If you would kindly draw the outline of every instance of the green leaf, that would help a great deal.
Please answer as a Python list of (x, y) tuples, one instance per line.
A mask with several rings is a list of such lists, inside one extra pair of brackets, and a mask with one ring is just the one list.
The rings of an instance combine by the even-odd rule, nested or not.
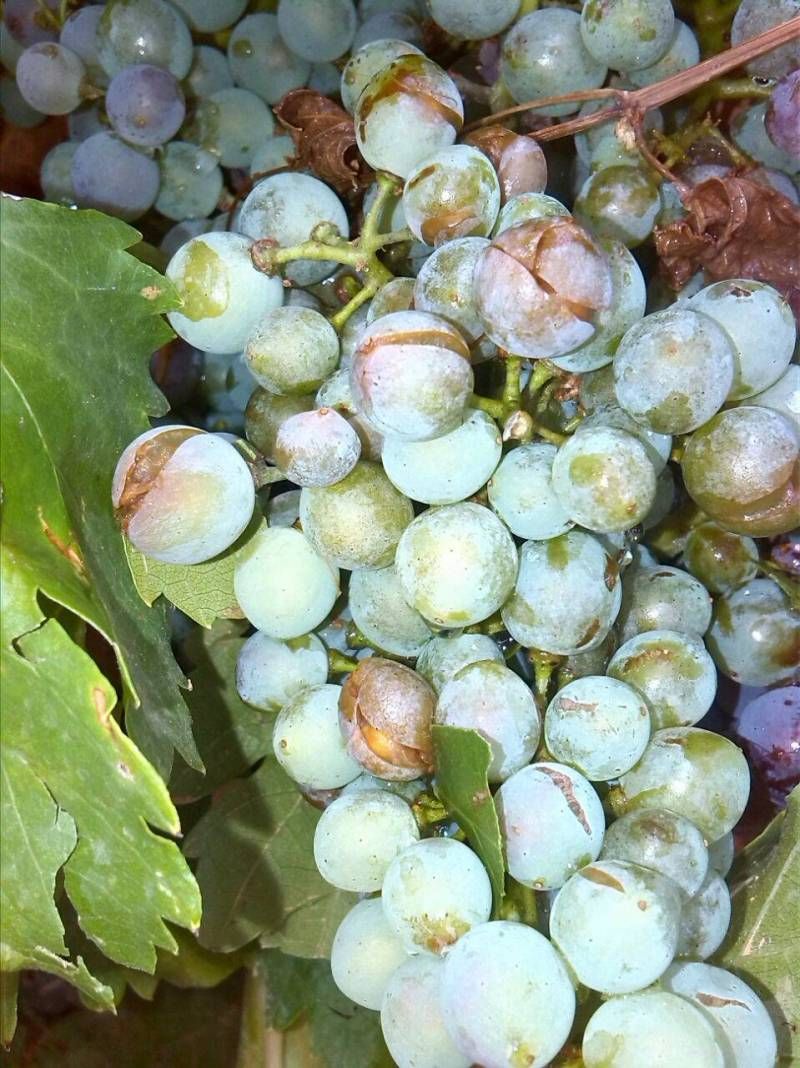
[(271, 755), (250, 778), (232, 783), (215, 799), (210, 811), (203, 816), (188, 835), (184, 848), (187, 856), (199, 859), (196, 872), (203, 899), (203, 918), (198, 939), (203, 946), (219, 951), (233, 951), (255, 939), (300, 957), (328, 957), (335, 929), (356, 898), (329, 885), (318, 873), (313, 856), (313, 836), (320, 814), (299, 792), (297, 787)]
[(191, 734), (189, 714), (179, 690), (183, 680), (170, 650), (165, 609), (147, 611), (131, 581), (110, 501), (111, 476), (122, 449), (150, 424), (147, 416), (164, 414), (167, 405), (148, 374), (149, 356), (172, 335), (159, 313), (175, 306), (172, 287), (163, 277), (125, 252), (140, 236), (126, 224), (91, 211), (74, 211), (54, 205), (2, 196), (0, 230), (2, 373), (0, 380), (3, 431), (4, 541), (15, 576), (14, 610), (4, 622), (6, 639), (16, 638), (37, 627), (43, 617), (37, 602), (38, 589), (91, 623), (114, 646), (126, 687), (128, 732), (165, 777), (176, 748), (188, 763), (201, 766)]
[(234, 594), (233, 577), (235, 569), (252, 537), (267, 525), (257, 512), (250, 524), (234, 545), (213, 560), (201, 564), (187, 565), (166, 564), (140, 554), (125, 538), (124, 546), (134, 583), (142, 599), (151, 607), (161, 594), (185, 614), (207, 629), (217, 618), (240, 619), (244, 617)]
[(718, 963), (737, 973), (760, 993), (775, 1024), (779, 1042), (779, 1063), (789, 1065), (800, 1063), (800, 1039), (796, 1026), (800, 1016), (800, 787), (796, 787), (789, 798), (787, 808), (772, 820), (768, 827), (739, 854), (729, 877), (733, 908), (731, 925), (725, 942), (716, 958)]
[(177, 953), (173, 954), (159, 949), (156, 978), (181, 988), (211, 988), (218, 985), (244, 965), (246, 954), (242, 951), (226, 954), (212, 952), (199, 944), (195, 935), (180, 929), (176, 929), (173, 933), (177, 944)]
[(246, 774), (258, 760), (272, 750), (271, 734), (274, 717), (243, 702), (236, 691), (235, 666), (248, 624), (223, 620), (215, 623), (210, 630), (195, 630), (184, 644), (183, 651), (193, 668), (189, 673), (191, 689), (186, 698), (192, 715), (194, 737), (206, 769), (205, 776), (187, 766), (180, 758), (176, 759), (170, 783), (171, 793), (181, 803), (208, 795), (224, 783)]
[[(48, 955), (65, 952), (62, 927), (50, 902), (55, 871), (63, 861), (64, 889), (77, 912), (82, 930), (112, 959), (129, 967), (152, 972), (156, 963), (156, 946), (175, 950), (176, 942), (163, 920), (195, 929), (201, 919), (198, 887), (175, 843), (149, 829), (175, 834), (179, 831), (178, 817), (162, 780), (114, 720), (115, 693), (91, 659), (71, 641), (59, 624), (52, 619), (16, 642), (16, 650), (5, 650), (2, 665), (3, 703), (3, 745), (18, 786), (9, 803), (19, 805), (9, 865), (4, 864), (3, 883), (9, 904), (3, 911), (3, 935), (10, 968), (31, 960), (45, 967), (36, 955), (44, 936)], [(35, 886), (36, 896), (29, 896), (31, 871), (42, 855), (47, 862)], [(47, 791), (55, 805), (47, 810)], [(25, 798), (16, 802), (21, 787)]]
[(434, 725), (432, 729), (435, 752), (436, 780), (437, 794), (464, 831), (470, 844), (485, 865), (492, 885), (495, 907), (499, 906), (504, 894), (504, 873), (505, 869), (499, 823), (487, 776), (491, 760), (491, 751), (487, 742), (475, 731), (446, 725)]

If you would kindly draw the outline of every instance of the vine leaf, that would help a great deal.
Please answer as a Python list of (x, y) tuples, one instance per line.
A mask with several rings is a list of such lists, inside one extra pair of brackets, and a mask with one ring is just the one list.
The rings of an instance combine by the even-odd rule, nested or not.
[(183, 679), (171, 653), (165, 607), (149, 612), (138, 598), (129, 574), (110, 502), (110, 478), (121, 450), (150, 424), (147, 416), (162, 415), (167, 405), (147, 373), (150, 355), (172, 335), (159, 313), (175, 306), (172, 288), (162, 276), (124, 251), (140, 238), (128, 225), (92, 211), (79, 211), (3, 195), (0, 204), (2, 290), (2, 379), (4, 542), (15, 583), (14, 613), (3, 622), (8, 641), (37, 628), (44, 617), (37, 600), (38, 591), (88, 621), (114, 647), (126, 692), (126, 728), (139, 747), (165, 777), (176, 748), (190, 765), (202, 766), (191, 735), (190, 718), (180, 692)]
[(200, 943), (210, 949), (229, 952), (257, 939), (299, 957), (327, 957), (338, 924), (357, 898), (336, 889), (322, 879), (313, 859), (313, 835), (320, 813), (299, 792), (297, 787), (271, 755), (250, 778), (232, 783), (215, 798), (211, 808), (190, 831), (185, 844), (185, 855), (198, 859), (196, 872), (203, 899), (203, 918), (199, 933)]
[(800, 788), (796, 787), (790, 796), (786, 809), (775, 817), (766, 829), (739, 854), (729, 877), (733, 906), (732, 921), (727, 938), (718, 956), (718, 963), (738, 973), (761, 994), (776, 1026), (781, 1064), (795, 1064), (800, 1057), (800, 1037), (797, 1032), (797, 1022), (800, 1017)]
[(470, 844), (486, 867), (491, 882), (496, 910), (503, 897), (505, 869), (499, 823), (493, 798), (488, 784), (487, 775), (491, 760), (490, 746), (476, 731), (439, 724), (432, 727), (435, 755), (437, 794), (464, 831)]

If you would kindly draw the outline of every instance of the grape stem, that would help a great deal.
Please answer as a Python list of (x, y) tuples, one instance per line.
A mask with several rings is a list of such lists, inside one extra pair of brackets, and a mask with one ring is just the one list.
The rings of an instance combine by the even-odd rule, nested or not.
[(549, 691), (554, 669), (564, 660), (561, 656), (536, 649), (528, 649), (528, 659), (534, 669), (534, 691), (542, 712), (547, 708)]
[(342, 674), (351, 672), (357, 669), (359, 663), (356, 659), (346, 656), (338, 651), (333, 649), (328, 649), (328, 665), (330, 674)]

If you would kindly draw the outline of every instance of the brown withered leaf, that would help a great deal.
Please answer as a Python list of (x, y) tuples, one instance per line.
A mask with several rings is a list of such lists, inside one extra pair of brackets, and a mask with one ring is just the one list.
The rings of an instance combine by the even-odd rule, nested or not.
[(687, 216), (655, 232), (655, 246), (667, 281), (675, 289), (682, 287), (697, 270), (703, 268), (711, 281), (733, 278), (750, 278), (771, 284), (788, 298), (796, 313), (800, 310), (800, 208), (770, 186), (763, 185), (741, 173), (708, 179), (692, 188), (683, 198)]
[(273, 109), (277, 118), (293, 139), (297, 153), (295, 163), (298, 168), (307, 168), (341, 194), (353, 193), (368, 186), (375, 176), (357, 149), (353, 119), (344, 109), (317, 91), (301, 88), (288, 92)]

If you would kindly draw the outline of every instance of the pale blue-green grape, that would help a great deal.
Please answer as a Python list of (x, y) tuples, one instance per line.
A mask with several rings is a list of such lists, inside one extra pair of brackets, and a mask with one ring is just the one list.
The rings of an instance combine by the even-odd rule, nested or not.
[(555, 759), (576, 769), (590, 781), (608, 781), (628, 770), (640, 759), (650, 738), (650, 717), (646, 702), (633, 688), (612, 678), (588, 675), (574, 680), (561, 689), (548, 705), (544, 723), (544, 736), (547, 750)]
[(575, 201), (574, 214), (599, 238), (622, 241), (629, 248), (638, 246), (650, 236), (662, 206), (658, 184), (642, 166), (622, 164), (609, 166), (596, 170), (584, 183)]
[(351, 367), (351, 389), (356, 404), (381, 433), (400, 437), (410, 441), (421, 441), (442, 436), (456, 429), (462, 422), (474, 382), (468, 346), (456, 329), (443, 319), (424, 312), (406, 311), (385, 315), (368, 326), (358, 342)]
[(639, 763), (620, 778), (620, 784), (611, 793), (611, 803), (617, 815), (641, 809), (670, 809), (695, 823), (708, 841), (714, 841), (732, 829), (743, 813), (749, 794), (749, 771), (746, 759), (738, 746), (722, 736), (696, 727), (679, 727), (656, 731)]
[(329, 0), (324, 4), (319, 4), (317, 0), (279, 0), (277, 18), (280, 34), (291, 51), (309, 61), (316, 63), (335, 60), (347, 52), (353, 40), (357, 24), (357, 18), (353, 0)]
[(259, 387), (253, 392), (245, 411), (245, 433), (247, 438), (264, 456), (270, 462), (275, 463), (274, 453), (275, 443), (280, 425), (291, 416), (299, 412), (312, 410), (315, 406), (313, 394), (284, 396), (273, 394)]
[(477, 634), (463, 634), (453, 637), (434, 637), (425, 646), (420, 654), (416, 664), (416, 669), (431, 685), (437, 694), (463, 669), (478, 662), (490, 661), (499, 665), (504, 665), (504, 658), (496, 643), (487, 635)]
[(250, 165), (250, 171), (251, 177), (256, 177), (270, 171), (288, 166), (295, 155), (295, 149), (291, 138), (285, 135), (268, 136), (255, 150)]
[[(470, 929), (489, 920), (492, 903), (492, 891), (488, 875), (477, 855), (464, 844), (449, 838), (429, 838), (415, 843), (396, 855), (386, 869), (382, 887), (383, 908), (390, 925), (409, 953), (443, 954)], [(352, 844), (348, 843), (348, 851), (352, 854)], [(391, 795), (379, 794), (383, 799)]]
[(311, 70), (307, 84), (308, 88), (327, 96), (334, 97), (339, 94), (340, 78), (340, 71), (335, 63), (328, 61), (312, 64)]
[(797, 669), (800, 640), (800, 619), (791, 606), (788, 597), (770, 578), (755, 579), (738, 589), (718, 598), (708, 638), (709, 650), (718, 668), (726, 676), (744, 686), (771, 686), (791, 679)]
[(490, 659), (469, 664), (456, 673), (440, 690), (434, 721), (442, 724), (477, 731), (491, 747), (491, 761), (488, 771), (488, 778), (491, 783), (505, 782), (532, 759), (538, 745), (541, 728), (539, 715), (531, 690), (522, 679), (502, 663)]
[[(590, 174), (576, 171), (575, 188), (579, 191), (588, 182), (590, 175), (612, 167), (627, 166), (641, 168), (643, 162), (641, 154), (636, 146), (625, 142), (617, 135), (616, 130), (610, 130), (594, 143), (589, 154), (588, 160), (584, 161), (588, 166)], [(624, 205), (616, 202), (611, 209), (611, 219), (619, 215)], [(625, 225), (630, 211), (626, 211), (619, 225)], [(630, 195), (631, 190), (626, 182), (622, 187), (626, 194)], [(608, 209), (601, 213), (605, 220), (609, 219)], [(636, 219), (640, 219), (641, 213), (638, 209), (634, 214)], [(643, 206), (637, 204), (637, 209)]]
[(0, 81), (0, 105), (3, 117), (9, 123), (22, 129), (33, 128), (44, 121), (45, 115), (31, 106), (23, 96), (15, 80), (3, 77)]
[(584, 44), (596, 61), (619, 71), (633, 71), (650, 67), (659, 60), (669, 48), (673, 37), (675, 20), (671, 0), (586, 0), (581, 15), (580, 29)]
[(366, 893), (380, 889), (389, 868), (394, 859), (419, 839), (419, 831), (409, 804), (396, 794), (380, 790), (365, 790), (341, 795), (326, 808), (317, 825), (314, 837), (314, 858), (321, 875), (331, 884), (345, 890)]
[(502, 455), (502, 440), (496, 424), (486, 413), (472, 409), (460, 427), (446, 435), (426, 441), (406, 441), (400, 438), (389, 436), (385, 439), (382, 452), (382, 462), (387, 475), (396, 487), (413, 500), (435, 505), (452, 504), (462, 501), (476, 493), (492, 475)]
[[(665, 53), (652, 65), (642, 68), (628, 71), (628, 77), (635, 86), (642, 87), (664, 79), (696, 65), (700, 60), (700, 48), (695, 32), (685, 23), (676, 19), (670, 44)], [(754, 110), (754, 104), (747, 110)]]
[(619, 407), (614, 388), (613, 367), (609, 364), (595, 371), (586, 373), (581, 375), (579, 396), (581, 407), (590, 415), (607, 408)]
[(155, 160), (123, 142), (112, 133), (96, 133), (80, 143), (73, 157), (71, 176), (77, 204), (82, 207), (92, 207), (129, 221), (137, 220), (152, 206), (157, 196), (160, 180), (159, 169)]
[(407, 526), (399, 541), (395, 563), (406, 600), (430, 622), (443, 627), (462, 627), (485, 620), (503, 605), (511, 593), (517, 572), (517, 551), (509, 531), (489, 509), (473, 503), (459, 503), (425, 511)]
[(96, 133), (107, 132), (108, 128), (107, 120), (98, 104), (92, 104), (78, 108), (69, 115), (67, 121), (70, 140), (74, 142), (80, 142), (85, 140)]
[(575, 996), (573, 986), (562, 959), (547, 939), (532, 927), (510, 921), (493, 921), (469, 931), (445, 957), (441, 998), (446, 1026), (457, 1046), (470, 1062), (496, 1068), (518, 1065), (539, 1068), (551, 1063), (569, 1035), (575, 1013)]
[(599, 541), (583, 531), (573, 530), (550, 540), (525, 542), (520, 552), (520, 565), (514, 593), (502, 609), (503, 621), (514, 639), (524, 646), (562, 655), (569, 655), (599, 646), (607, 635), (618, 613), (621, 599), (621, 587), (616, 566)]
[(97, 44), (97, 31), (104, 9), (104, 4), (89, 4), (71, 13), (64, 22), (58, 38), (61, 44), (79, 56), (83, 62), (91, 83), (96, 86), (104, 86), (107, 82), (107, 76), (100, 63)]
[(311, 69), (309, 62), (290, 50), (279, 32), (277, 16), (267, 12), (257, 12), (244, 17), (234, 29), (229, 39), (227, 51), (230, 70), (236, 84), (255, 93), (271, 105), (276, 104), (287, 92), (305, 85), (310, 75)]
[(299, 520), (299, 512), (300, 490), (294, 489), (277, 494), (269, 499), (267, 510), (267, 519), (270, 527), (292, 527)]
[[(334, 226), (343, 237), (348, 238), (349, 226), (344, 206), (334, 192), (322, 182), (309, 175), (298, 173), (285, 173), (269, 176), (256, 184), (243, 203), (238, 225), (241, 232), (255, 239), (270, 238), (282, 246), (292, 246), (309, 239), (313, 230), (320, 224), (325, 223)], [(301, 260), (293, 261), (285, 270), (286, 278), (300, 286), (306, 286), (323, 280), (336, 269), (336, 264), (330, 261)], [(265, 138), (261, 136), (254, 143), (254, 147)]]
[(515, 18), (520, 8), (520, 0), (430, 0), (429, 5), (431, 15), (435, 22), (451, 35), (468, 40), (479, 40), (499, 34), (509, 26)]
[(549, 444), (538, 442), (519, 446), (505, 455), (489, 481), (488, 496), (491, 506), (513, 533), (518, 537), (543, 540), (559, 536), (570, 529), (573, 523), (555, 493), (552, 483), (552, 465), (558, 449)]
[(585, 867), (572, 876), (557, 895), (551, 909), (550, 924), (551, 937), (581, 984), (606, 994), (625, 994), (641, 990), (655, 981), (673, 961), (677, 946), (681, 906), (681, 892), (672, 880), (639, 864), (613, 860), (599, 860)]
[(273, 638), (286, 639), (301, 637), (322, 623), (332, 608), (339, 593), (339, 576), (337, 567), (317, 553), (303, 533), (293, 528), (278, 527), (265, 529), (252, 539), (246, 555), (237, 566), (234, 575), (234, 589), (238, 603), (247, 619), (257, 628)]
[(637, 568), (633, 574), (626, 573), (622, 580), (623, 592), (622, 604), (617, 622), (620, 639), (623, 643), (640, 633), (656, 630), (670, 630), (702, 638), (711, 623), (712, 607), (711, 599), (703, 584), (681, 569), (659, 565), (654, 567)]
[(779, 412), (794, 423), (796, 428), (800, 431), (800, 366), (792, 363), (777, 381), (765, 390), (749, 399), (750, 404), (766, 407)]
[(454, 324), (469, 343), (476, 341), (483, 333), (483, 326), (478, 316), (472, 296), (472, 276), (478, 256), (489, 243), (485, 237), (465, 237), (449, 241), (435, 251), (423, 264), (416, 279), (413, 298), (415, 309), (440, 316)]
[[(520, 102), (559, 95), (580, 90), (599, 88), (604, 83), (607, 72), (605, 61), (596, 59), (586, 48), (581, 36), (581, 17), (574, 11), (564, 8), (548, 8), (535, 11), (520, 18), (505, 36), (501, 48), (500, 75), (515, 101)], [(558, 117), (578, 111), (578, 102), (550, 106), (537, 113)]]
[(392, 563), (400, 537), (413, 518), (412, 502), (394, 487), (378, 464), (360, 460), (346, 478), (331, 487), (307, 487), (302, 490), (300, 511), (303, 530), (319, 553), (335, 562), (338, 566), (350, 570), (387, 567)]
[[(666, 466), (657, 477), (655, 497), (650, 509), (642, 522), (643, 531), (647, 532), (658, 526), (671, 512), (675, 503), (677, 491), (675, 479), (671, 468)], [(654, 560), (654, 564), (658, 562)]]
[(405, 601), (395, 568), (391, 566), (375, 570), (354, 570), (350, 579), (348, 602), (355, 624), (368, 641), (378, 649), (391, 655), (409, 658), (418, 656), (431, 638), (431, 631), (422, 616)]
[[(339, 368), (322, 384), (317, 392), (315, 402), (317, 408), (327, 407), (335, 409), (346, 418), (358, 435), (361, 443), (361, 457), (366, 460), (380, 461), (383, 447), (383, 437), (365, 415), (357, 410), (350, 387), (349, 367), (344, 366), (345, 357), (343, 349)], [(290, 293), (299, 291), (291, 289)], [(341, 338), (342, 345), (345, 340)]]
[(709, 871), (715, 871), (724, 878), (731, 869), (735, 853), (735, 843), (733, 833), (730, 831), (708, 845), (709, 863)]
[(585, 429), (581, 428), (559, 448), (552, 467), (552, 487), (562, 506), (572, 520), (591, 530), (600, 532), (621, 531), (636, 525), (647, 515), (655, 499), (656, 473), (647, 449), (637, 437), (613, 427), (598, 425)]
[(215, 158), (211, 153), (188, 142), (174, 141), (165, 146), (159, 160), (161, 182), (158, 196), (155, 203), (156, 210), (168, 218), (175, 220), (201, 219), (210, 216), (217, 206), (223, 187), (222, 173)]
[(396, 277), (383, 285), (370, 303), (366, 318), (367, 326), (377, 319), (392, 312), (409, 310), (414, 304), (414, 296), (415, 278)]
[(170, 257), (174, 256), (180, 248), (193, 238), (211, 231), (213, 222), (207, 218), (192, 219), (187, 218), (173, 224), (167, 232), (158, 247)]
[(522, 768), (505, 781), (498, 790), (495, 799), (503, 843), (506, 868), (513, 879), (537, 890), (555, 889), (564, 885), (576, 871), (597, 858), (601, 849), (605, 827), (605, 818), (599, 797), (587, 779), (571, 766), (553, 762), (540, 762)]
[(365, 21), (377, 14), (382, 14), (388, 12), (402, 13), (417, 18), (425, 17), (426, 11), (425, 0), (359, 0), (358, 7), (358, 14), (361, 21)]
[(225, 232), (210, 232), (192, 239), (179, 249), (167, 266), (166, 275), (175, 286), (182, 302), (180, 310), (168, 313), (169, 322), (175, 331), (190, 344), (205, 351), (217, 353), (240, 352), (267, 308), (279, 308), (283, 298), (283, 288), (279, 279), (268, 276), (254, 269), (250, 256), (252, 241), (240, 234)]
[(329, 407), (296, 414), (285, 421), (278, 430), (275, 446), (276, 463), (291, 482), (301, 487), (332, 485), (342, 480), (354, 467), (360, 457), (361, 445), (357, 432), (339, 413)]
[[(394, 973), (408, 958), (403, 946), (388, 924), (379, 897), (358, 902), (346, 915), (337, 929), (331, 949), (330, 961), (332, 978), (340, 991), (357, 1004), (372, 1010), (380, 1010), (386, 988)], [(349, 841), (344, 851), (349, 852)]]
[(187, 98), (203, 99), (222, 89), (233, 87), (233, 79), (227, 59), (224, 53), (218, 49), (207, 45), (200, 45), (194, 47), (192, 64), (183, 85)]
[(54, 146), (43, 159), (40, 171), (40, 178), (44, 199), (51, 202), (69, 205), (75, 203), (75, 194), (72, 181), (72, 162), (78, 146), (75, 142), (65, 141)]
[[(676, 183), (664, 181), (660, 187), (661, 207), (656, 222), (657, 226), (663, 227), (684, 218), (686, 214), (686, 210)], [(651, 310), (660, 310), (672, 303), (675, 295), (672, 290), (665, 290), (665, 303), (661, 306), (652, 305)], [(662, 285), (664, 281), (656, 277), (653, 281), (655, 285)], [(699, 272), (701, 278), (697, 289), (701, 288), (704, 281), (702, 272)]]
[(20, 56), (16, 69), (16, 82), (21, 94), (28, 105), (43, 114), (52, 115), (64, 115), (76, 109), (83, 101), (81, 92), (86, 74), (84, 64), (78, 55), (62, 45), (50, 41), (33, 45)]
[(757, 102), (753, 101), (749, 107), (734, 115), (730, 122), (730, 130), (732, 138), (741, 149), (763, 165), (791, 174), (800, 173), (800, 156), (781, 150), (770, 138), (765, 125), (768, 101)]
[(653, 990), (611, 999), (597, 1009), (586, 1026), (582, 1044), (582, 1060), (586, 1068), (639, 1068), (644, 1064), (649, 1068), (679, 1068), (688, 1063), (694, 1068), (724, 1068), (726, 1062), (712, 1026), (699, 1009), (684, 999), (668, 992)]
[(604, 674), (608, 663), (616, 647), (616, 636), (612, 629), (601, 644), (587, 651), (568, 655), (563, 663), (563, 668), (565, 679), (573, 680), (590, 676), (600, 676)]
[(709, 521), (697, 525), (689, 532), (684, 549), (683, 562), (688, 571), (698, 579), (710, 593), (726, 594), (755, 578), (758, 571), (759, 554), (756, 542), (751, 538), (731, 533), (715, 523)]
[(609, 307), (598, 311), (595, 322), (596, 328), (594, 335), (570, 353), (552, 359), (556, 366), (564, 370), (583, 374), (610, 364), (619, 342), (626, 331), (644, 316), (647, 293), (643, 274), (637, 262), (623, 242), (612, 240), (603, 243), (611, 273), (613, 296)]
[(413, 46), (421, 46), (425, 43), (422, 28), (422, 20), (418, 17), (402, 11), (385, 11), (376, 13), (364, 21), (356, 32), (352, 42), (352, 52), (357, 52), (369, 44), (384, 40), (402, 40)]
[(244, 344), (245, 357), (249, 367), (259, 384), (273, 393), (302, 395), (316, 390), (335, 369), (339, 358), (339, 343), (335, 330), (323, 315), (311, 309), (295, 306), (282, 306), (268, 311), (255, 322)]
[[(216, 156), (224, 167), (247, 168), (258, 145), (274, 131), (274, 122), (271, 111), (260, 97), (246, 89), (234, 87), (221, 89), (198, 101), (192, 120), (181, 130), (184, 139), (196, 143)], [(241, 227), (244, 233), (250, 232)]]
[(453, 144), (463, 122), (463, 103), (456, 85), (444, 71), (425, 56), (412, 54), (399, 57), (374, 75), (364, 88), (355, 106), (354, 117), (358, 147), (367, 162), (376, 169), (386, 170), (404, 179), (420, 161), (438, 149)]
[(135, 64), (118, 72), (111, 80), (105, 96), (105, 107), (108, 118), (117, 134), (129, 143), (147, 148), (159, 147), (172, 139), (182, 124), (186, 113), (184, 97), (178, 80), (167, 70), (148, 64)]
[(292, 696), (307, 687), (325, 684), (328, 674), (328, 660), (325, 647), (315, 634), (307, 634), (285, 642), (277, 640), (257, 630), (242, 646), (236, 663), (236, 685), (239, 695), (243, 701), (265, 711), (278, 712)]
[(557, 199), (544, 193), (538, 192), (525, 192), (511, 198), (500, 209), (493, 231), (493, 237), (520, 223), (546, 217), (566, 217), (570, 214), (568, 209)]
[(711, 706), (716, 692), (717, 679), (714, 664), (700, 637), (690, 633), (653, 629), (636, 635), (625, 642), (615, 654), (608, 666), (608, 674), (635, 688), (646, 699), (654, 728), (691, 726), (702, 718)]
[(683, 434), (695, 429), (709, 420), (723, 406), (734, 380), (735, 355), (733, 342), (725, 330), (707, 315), (683, 306), (676, 306), (671, 309), (651, 314), (632, 326), (623, 337), (614, 359), (615, 390), (619, 404), (635, 419), (650, 429), (664, 434)]
[(182, 11), (190, 26), (196, 33), (212, 34), (234, 25), (241, 17), (247, 6), (247, 0), (174, 0), (177, 7)]
[[(728, 279), (706, 287), (687, 301), (686, 306), (715, 320), (733, 341), (735, 367), (733, 384), (726, 399), (733, 401), (748, 398), (774, 384), (784, 372), (792, 359), (797, 333), (794, 317), (787, 301), (769, 284), (748, 279)], [(769, 337), (769, 345), (763, 342)]]
[(405, 800), (410, 806), (426, 788), (426, 782), (422, 779), (415, 779), (408, 781), (392, 781), (378, 778), (368, 773), (364, 772), (342, 789), (342, 795), (348, 795), (368, 791), (381, 791), (395, 794)]
[(400, 1068), (470, 1068), (471, 1060), (458, 1051), (445, 1026), (441, 997), (444, 961), (426, 954), (419, 954), (407, 958), (396, 970), (386, 984), (381, 1009), (381, 1025), (384, 1039), (395, 1064)]
[(408, 226), (416, 237), (429, 245), (437, 246), (459, 237), (486, 236), (492, 232), (500, 207), (500, 184), (494, 168), (486, 155), (474, 146), (461, 144), (442, 148), (423, 158), (408, 174), (403, 193), (403, 208)]
[[(14, 74), (19, 57), (25, 49), (24, 45), (11, 33), (5, 20), (0, 18), (0, 63), (10, 74)], [(72, 51), (78, 51), (74, 47)], [(68, 41), (66, 46), (70, 47)]]
[(622, 408), (616, 404), (612, 393), (610, 400), (594, 410), (580, 423), (580, 430), (602, 426), (611, 427), (637, 437), (644, 447), (656, 473), (660, 474), (664, 469), (670, 457), (672, 448), (672, 439), (670, 435), (657, 433), (638, 423)]
[[(619, 146), (621, 150), (625, 145), (617, 133), (617, 121), (612, 118), (606, 122), (598, 124), (575, 136), (575, 145), (578, 157), (588, 166), (596, 148), (611, 135), (617, 140)], [(661, 111), (656, 108), (647, 111), (643, 120), (643, 128), (645, 133), (656, 131), (661, 132), (664, 128), (664, 119)], [(607, 100), (591, 100), (582, 105), (578, 113), (580, 118), (608, 107)], [(629, 84), (617, 86), (623, 88), (632, 88)]]
[(669, 992), (678, 995), (696, 1008), (712, 1026), (718, 1042), (726, 1055), (725, 1063), (741, 1068), (773, 1068), (778, 1052), (774, 1025), (762, 1001), (749, 985), (727, 970), (700, 962), (673, 963), (660, 979), (660, 985)]
[[(403, 40), (380, 39), (369, 42), (353, 53), (342, 70), (340, 89), (342, 103), (348, 112), (353, 113), (360, 94), (374, 75), (394, 60), (403, 55), (414, 54), (421, 54), (417, 47)], [(365, 198), (365, 211), (368, 206)]]
[[(627, 813), (612, 823), (606, 831), (600, 856), (604, 860), (618, 860), (632, 862), (654, 870), (671, 879), (691, 898), (702, 888), (709, 870), (709, 854), (702, 833), (690, 820), (669, 810), (650, 809)], [(685, 915), (682, 910), (682, 924)]]
[(165, 0), (111, 0), (105, 7), (96, 29), (97, 58), (110, 78), (131, 64), (146, 63), (165, 68), (181, 81), (188, 74), (193, 56), (193, 46), (191, 34), (185, 20), (176, 8)]
[[(759, 34), (800, 14), (800, 0), (742, 0), (737, 9), (731, 28), (731, 44), (737, 45)], [(751, 75), (772, 78), (780, 78), (800, 66), (800, 41), (795, 39), (750, 61), (746, 69)]]
[(717, 872), (711, 871), (693, 897), (683, 905), (680, 924), (677, 957), (703, 961), (714, 954), (721, 945), (730, 926), (731, 914), (731, 896), (724, 879)]
[(193, 564), (211, 559), (233, 544), (249, 523), (255, 503), (253, 480), (245, 461), (232, 445), (218, 437), (190, 427), (173, 425), (157, 427), (143, 433), (125, 448), (115, 468), (112, 486), (112, 500), (119, 523), (133, 546), (145, 555), (166, 563)]
[[(341, 787), (356, 778), (362, 769), (347, 752), (339, 725), (338, 706), (341, 687), (330, 683), (300, 690), (284, 706), (275, 721), (273, 732), (273, 747), (276, 758), (288, 775), (297, 782), (308, 788), (324, 790)], [(344, 858), (352, 843), (348, 842), (339, 846), (340, 863)]]

